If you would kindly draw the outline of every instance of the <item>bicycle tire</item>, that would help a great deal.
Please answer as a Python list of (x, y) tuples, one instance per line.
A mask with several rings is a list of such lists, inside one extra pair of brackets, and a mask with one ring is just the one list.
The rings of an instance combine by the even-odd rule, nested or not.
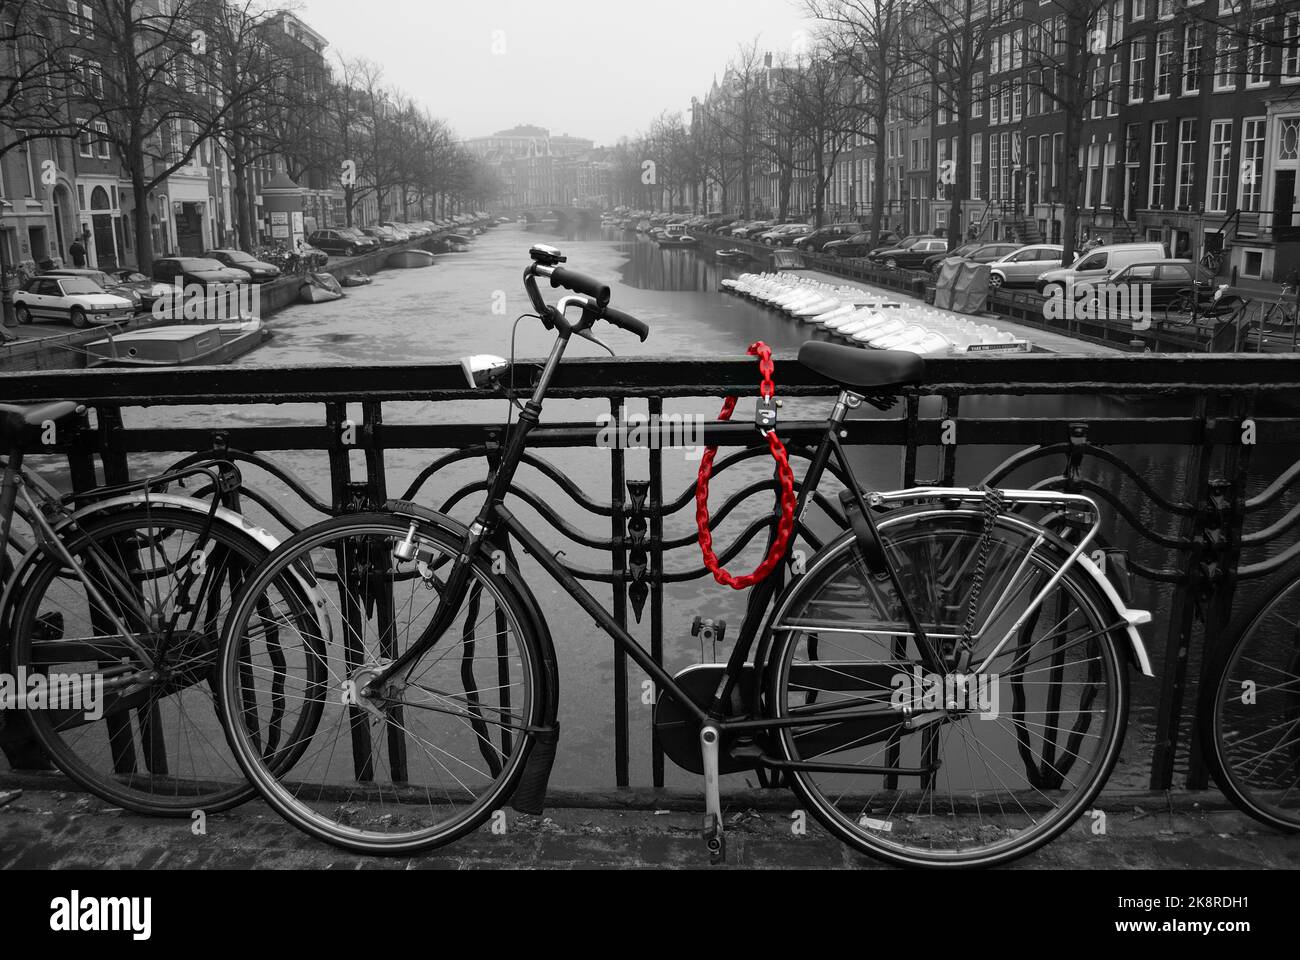
[[(908, 775), (789, 769), (793, 791), (829, 831), (860, 852), (903, 866), (941, 868), (991, 866), (1021, 857), (1066, 831), (1098, 796), (1119, 757), (1127, 723), (1128, 677), (1113, 631), (1122, 621), (1097, 583), (1076, 565), (1059, 580), (1057, 596), (1049, 596), (1011, 652), (997, 654), (1002, 673), (993, 670), (994, 708), (1010, 694), (1011, 719), (976, 720), (974, 712), (909, 731), (906, 714), (777, 731), (777, 744), (786, 761), (931, 770), (911, 794), (899, 785)], [(909, 629), (901, 628), (898, 600), (871, 600), (883, 610), (878, 623), (825, 627), (827, 611), (863, 610), (860, 589), (843, 587), (869, 578), (852, 534), (824, 551), (772, 614), (775, 642), (768, 662), (768, 715), (784, 719), (811, 707), (829, 717), (838, 698), (883, 705), (885, 695), (907, 687), (920, 662)], [(971, 562), (983, 519), (979, 511), (936, 508), (897, 512), (879, 520), (880, 536), (929, 635), (958, 635), (949, 625), (967, 611), (959, 575)], [(992, 567), (979, 606), (985, 616), (998, 613), (991, 623), (1006, 623), (1016, 611), (1014, 591), (1005, 612), (997, 613), (998, 581), (1018, 575), (1022, 559), (1045, 584), (1072, 549), (1055, 535), (1028, 521), (1003, 513), (998, 519), (989, 557)], [(998, 741), (1009, 747), (1014, 739), (1015, 752), (999, 771), (984, 758)], [(1034, 647), (1062, 629), (1067, 638), (1077, 611), (1084, 637)], [(1066, 731), (1067, 687), (1080, 686), (1068, 735)], [(873, 655), (850, 660), (855, 633)], [(961, 553), (943, 545), (943, 536), (970, 541)], [(1049, 680), (1033, 679), (1026, 668), (1044, 661), (1043, 651), (1050, 666), (1038, 668)], [(1066, 659), (1070, 647), (1087, 642), (1087, 658)], [(1024, 788), (1009, 783), (1018, 762), (1024, 771)], [(1056, 624), (1045, 637), (1033, 639), (1042, 619)], [(841, 660), (833, 668), (820, 651), (829, 646)], [(1020, 548), (1041, 533), (1044, 539), (1035, 552)], [(1056, 670), (1061, 678), (1056, 692), (1036, 689), (1051, 685)], [(959, 749), (948, 758), (954, 730), (960, 735)], [(975, 663), (992, 651), (977, 644)], [(1044, 716), (1030, 710), (1045, 697)], [(1024, 804), (1049, 807), (1039, 814)], [(1055, 730), (1050, 746), (1042, 732)]]
[[(1300, 615), (1300, 573), (1293, 568), (1272, 577), (1260, 592), (1264, 599), (1235, 615), (1228, 627), (1222, 655), (1207, 669), (1197, 716), (1200, 740), (1211, 775), (1227, 798), (1241, 810), (1261, 822), (1287, 832), (1300, 832), (1300, 630), (1295, 626)], [(1274, 742), (1266, 753), (1256, 756), (1239, 747), (1257, 736), (1273, 736), (1272, 717), (1281, 715), (1282, 741)], [(1250, 736), (1229, 737), (1230, 729)]]
[[(440, 643), (381, 696), (365, 697), (363, 678), (421, 634), (442, 601), (437, 573), (461, 550), (462, 531), (382, 513), (333, 518), (304, 530), (277, 548), (253, 575), (228, 621), (220, 652), (221, 689), (231, 747), (244, 772), (268, 803), (296, 828), (342, 848), (366, 854), (407, 855), (452, 842), (479, 827), (513, 792), (532, 748), (545, 700), (541, 657), (526, 608), (483, 556), (471, 562), (471, 585), (444, 640), (459, 632), (459, 643)], [(299, 701), (319, 703), (323, 720), (312, 732), (312, 743), (298, 744), (300, 760), (279, 766), (256, 744), (254, 724), (265, 709), (256, 644), (256, 603), (274, 611), (282, 578), (296, 570), (309, 579), (328, 685), (298, 684), (286, 667), (301, 658), (290, 648), (283, 681)], [(496, 615), (497, 656), (479, 657), (478, 624)], [(414, 528), (415, 561), (400, 561), (392, 552)], [(479, 661), (495, 661), (497, 686), (483, 689)], [(427, 732), (416, 724), (421, 717), (452, 718), (443, 730)], [(458, 665), (459, 674), (429, 680), (430, 672)], [(518, 656), (502, 653), (512, 636)], [(486, 780), (481, 792), (465, 783)], [(347, 738), (329, 742), (331, 730)], [(459, 661), (444, 662), (458, 649)], [(477, 619), (486, 602), (490, 612)]]
[[(36, 739), (55, 764), (74, 781), (105, 800), (135, 812), (159, 816), (190, 816), (193, 811), (218, 812), (238, 805), (255, 795), (225, 745), (218, 698), (210, 691), (221, 622), (244, 575), (265, 558), (268, 550), (242, 531), (186, 510), (149, 506), (90, 517), (61, 532), (65, 546), (121, 615), (127, 605), (118, 586), (130, 582), (142, 607), (161, 619), (179, 611), (177, 640), (159, 664), (160, 677), (136, 691), (101, 696), (102, 717), (86, 723), (88, 710), (24, 710)], [(62, 675), (79, 677), (84, 701), (86, 684), (108, 683), (141, 666), (122, 640), (106, 641), (107, 617), (89, 597), (84, 583), (55, 558), (43, 557), (29, 570), (14, 606), (12, 661), (15, 674), (55, 676), (74, 664), (81, 668)], [(139, 633), (135, 639), (157, 655), (158, 636)], [(104, 570), (104, 557), (115, 566), (116, 585)], [(194, 575), (185, 591), (182, 561)], [(206, 533), (204, 550), (194, 549)], [(81, 624), (85, 636), (72, 632)]]

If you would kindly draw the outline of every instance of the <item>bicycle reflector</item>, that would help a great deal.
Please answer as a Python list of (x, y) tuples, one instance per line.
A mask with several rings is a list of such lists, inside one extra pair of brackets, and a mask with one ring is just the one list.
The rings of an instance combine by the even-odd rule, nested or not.
[(489, 385), (495, 380), (507, 369), (509, 365), (506, 359), (493, 355), (475, 355), (461, 358), (461, 363), (468, 385), (472, 388), (479, 388)]

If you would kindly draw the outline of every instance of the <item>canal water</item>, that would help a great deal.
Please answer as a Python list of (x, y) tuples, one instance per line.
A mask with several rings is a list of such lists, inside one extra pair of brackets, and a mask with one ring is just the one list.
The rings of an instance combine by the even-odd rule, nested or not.
[[(520, 281), (530, 243), (541, 241), (560, 245), (572, 268), (614, 282), (616, 306), (648, 321), (653, 333), (646, 345), (608, 326), (600, 335), (622, 356), (700, 357), (743, 354), (750, 342), (763, 339), (779, 353), (793, 352), (808, 337), (807, 330), (772, 312), (718, 292), (718, 280), (735, 272), (689, 251), (663, 251), (646, 241), (596, 229), (564, 232), (508, 224), (477, 239), (468, 253), (440, 255), (434, 268), (379, 273), (370, 286), (350, 290), (341, 302), (288, 308), (270, 321), (275, 339), (238, 362), (246, 367), (297, 364), (449, 361), (471, 353), (510, 354), (514, 318), (530, 309)], [(605, 788), (613, 785), (613, 644), (564, 593), (535, 569), (525, 571), (550, 620), (560, 657), (562, 737), (553, 784), (565, 788)], [(667, 588), (664, 654), (672, 671), (715, 656), (688, 633), (695, 615), (726, 618), (734, 634), (741, 620), (743, 596), (705, 579)], [(128, 411), (128, 426), (182, 422), (191, 427), (321, 423), (324, 411), (313, 405), (215, 407)], [(962, 417), (1158, 415), (1160, 409), (1100, 399), (1049, 397), (1036, 399), (994, 398), (963, 402)], [(1159, 680), (1135, 678), (1134, 703), (1124, 755), (1111, 783), (1141, 789), (1149, 777)], [(413, 403), (386, 405), (386, 423), (505, 421), (504, 400), (447, 404)], [(1182, 497), (1186, 469), (1178, 449), (1150, 447), (1115, 449), (1152, 485), (1174, 498)], [(650, 706), (643, 702), (641, 673), (630, 664), (631, 778), (634, 786), (650, 785)], [(574, 453), (543, 452), (598, 501), (609, 498), (609, 452), (594, 450)], [(536, 472), (525, 471), (520, 480), (574, 524), (595, 536), (608, 537), (608, 521), (583, 512)], [(460, 486), (483, 479), (485, 467), (477, 461), (439, 475), (417, 495), (421, 502), (437, 508)], [(1147, 589), (1140, 581), (1136, 602), (1156, 612), (1147, 643), (1161, 671), (1170, 591)], [(287, 452), (272, 454), (328, 500), (328, 466), (324, 455)], [(389, 495), (398, 496), (435, 454), (425, 451), (388, 452)], [(974, 483), (1015, 451), (1008, 448), (962, 449), (957, 482)], [(862, 455), (859, 479), (877, 488), (894, 489), (901, 481), (898, 455)], [(691, 485), (699, 461), (681, 450), (664, 453), (667, 499), (674, 499)], [(566, 540), (521, 505), (520, 514), (577, 565), (599, 567), (609, 562)], [(548, 404), (544, 421), (592, 422), (609, 408), (607, 403), (556, 401)], [(515, 356), (544, 356), (552, 340), (536, 320), (526, 319), (517, 326)], [(716, 479), (712, 489), (716, 500), (770, 474), (770, 466), (759, 462)], [(716, 537), (724, 544), (751, 520), (770, 510), (770, 498), (754, 498), (724, 522)], [(1128, 481), (1110, 473), (1117, 494), (1127, 499), (1144, 521), (1170, 531), (1170, 519), (1157, 514)], [(303, 522), (320, 519), (277, 483), (250, 470), (248, 481), (271, 492)], [(800, 419), (825, 418), (830, 401), (804, 400), (788, 404), (782, 416)], [(1168, 566), (1169, 559), (1121, 529), (1112, 538), (1147, 560)], [(670, 401), (665, 411), (716, 415), (718, 401)], [(671, 553), (670, 571), (699, 566), (697, 547)], [(627, 459), (628, 478), (648, 477), (648, 455), (632, 450)], [(689, 510), (666, 522), (667, 536), (686, 536), (694, 527)], [(668, 785), (695, 788), (699, 780), (668, 765)], [(738, 571), (751, 569), (760, 557), (749, 548), (731, 566)], [(569, 356), (600, 356), (597, 347), (575, 340)], [(472, 514), (476, 497), (452, 511), (461, 518)], [(142, 458), (136, 469), (157, 469), (166, 463)], [(648, 643), (648, 615), (636, 632)], [(935, 454), (924, 450), (922, 477)], [(595, 587), (596, 597), (608, 600), (608, 588)], [(1263, 477), (1280, 473), (1261, 464)], [(724, 660), (731, 639), (716, 655)], [(363, 476), (359, 456), (353, 474)]]

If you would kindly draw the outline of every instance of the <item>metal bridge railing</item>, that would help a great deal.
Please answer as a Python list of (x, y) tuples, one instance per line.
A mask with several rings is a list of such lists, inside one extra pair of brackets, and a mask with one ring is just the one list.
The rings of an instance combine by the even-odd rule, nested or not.
[[(889, 484), (1033, 485), (1094, 495), (1108, 515), (1105, 537), (1126, 547), (1138, 604), (1157, 613), (1147, 640), (1160, 676), (1148, 781), (1154, 790), (1172, 786), (1176, 756), (1186, 761), (1189, 786), (1204, 786), (1205, 774), (1191, 728), (1189, 679), (1222, 643), (1235, 601), (1280, 569), (1300, 569), (1300, 357), (1176, 355), (1085, 357), (1029, 355), (933, 360), (924, 386), (908, 391), (889, 414), (850, 422), (843, 443), (874, 464), (899, 464)], [(302, 523), (301, 513), (337, 514), (400, 497), (441, 509), (463, 508), (481, 490), (504, 433), (501, 421), (475, 418), (483, 392), (466, 389), (459, 364), (304, 366), (0, 374), (0, 395), (15, 403), (76, 397), (94, 412), (54, 449), (78, 489), (94, 485), (98, 458), (104, 482), (118, 482), (190, 455), (222, 455), (241, 462), (250, 481), (243, 498), (288, 528)], [(513, 494), (538, 516), (539, 537), (585, 558), (568, 564), (578, 578), (609, 586), (617, 621), (648, 616), (649, 647), (663, 660), (668, 588), (706, 578), (697, 546), (689, 530), (695, 484), (666, 470), (664, 450), (651, 449), (645, 462), (623, 449), (610, 450), (607, 476), (570, 466), (600, 443), (601, 423), (557, 421), (562, 408), (549, 412)], [(633, 400), (653, 415), (688, 398), (711, 419), (722, 394), (754, 395), (758, 372), (751, 358), (578, 360), (563, 364), (550, 396), (586, 400), (619, 419)], [(754, 471), (766, 449), (751, 425), (708, 421), (703, 440), (733, 448), (717, 464), (720, 475), (747, 463), (746, 483), (725, 498), (723, 481), (711, 503), (722, 563), (760, 546), (771, 525), (772, 479)], [(613, 777), (620, 786), (629, 784), (632, 737), (652, 738), (651, 725), (630, 719), (628, 665), (620, 656), (615, 664)], [(831, 397), (837, 389), (791, 359), (778, 359), (775, 378), (784, 397)], [(825, 426), (807, 415), (781, 422), (797, 476)], [(328, 493), (298, 478), (283, 464), (284, 451), (313, 451), (329, 460)], [(399, 483), (391, 462), (398, 451), (419, 451), (425, 466)], [(1176, 479), (1161, 485), (1139, 461), (1152, 456), (1177, 464)], [(159, 425), (139, 426), (141, 407), (187, 407)], [(814, 498), (823, 521), (842, 524), (833, 490)], [(257, 404), (307, 404), (234, 418), (217, 411)], [(516, 387), (531, 383), (540, 367), (530, 360), (516, 366)], [(663, 754), (652, 744), (652, 783), (663, 784)], [(289, 499), (259, 487), (258, 477), (292, 492)], [(1044, 397), (1076, 398), (1050, 406)]]

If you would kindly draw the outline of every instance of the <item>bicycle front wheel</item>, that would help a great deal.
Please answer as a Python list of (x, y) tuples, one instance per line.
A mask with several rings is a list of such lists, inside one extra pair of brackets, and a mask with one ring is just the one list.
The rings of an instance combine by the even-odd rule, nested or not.
[(1264, 823), (1286, 831), (1300, 831), (1300, 603), (1300, 582), (1291, 572), (1253, 616), (1243, 617), (1243, 623), (1229, 629), (1229, 656), (1214, 682), (1212, 709), (1200, 711), (1201, 736), (1212, 773), (1225, 795), (1244, 811)]
[[(25, 577), (13, 617), (13, 660), (15, 676), (23, 678), (27, 718), (42, 748), (65, 774), (103, 799), (130, 810), (153, 815), (187, 816), (196, 810), (216, 813), (254, 796), (225, 741), (212, 682), (221, 627), (244, 576), (268, 555), (266, 549), (241, 531), (189, 511), (162, 507), (127, 511), (83, 521), (65, 536), (64, 545), (80, 569), (76, 572), (57, 559), (40, 559)], [(151, 671), (131, 644), (141, 647), (153, 660)], [(115, 629), (114, 620), (132, 634), (126, 638)]]
[[(400, 560), (394, 549), (406, 540), (411, 521), (383, 513), (327, 520), (286, 541), (253, 576), (229, 621), (221, 652), (222, 692), (231, 744), (243, 769), (269, 803), (292, 824), (312, 835), (351, 850), (373, 854), (409, 854), (455, 840), (484, 822), (511, 794), (534, 740), (544, 701), (541, 662), (529, 620), (503, 578), (481, 559), (472, 564), (469, 589), (463, 597), (445, 596), (445, 577), (462, 544), (459, 533), (430, 524), (417, 524), (412, 560)], [(458, 604), (453, 624), (434, 647), (381, 690), (366, 693), (372, 677), (417, 642), (446, 603)], [(308, 710), (320, 717), (302, 740), (270, 738), (297, 714)], [(300, 601), (315, 613), (304, 623), (294, 613)]]
[[(823, 554), (774, 614), (769, 709), (779, 718), (806, 718), (811, 724), (782, 728), (778, 736), (797, 794), (832, 832), (861, 851), (908, 866), (989, 866), (1019, 857), (1067, 829), (1099, 793), (1119, 754), (1127, 718), (1127, 676), (1112, 634), (1124, 623), (1092, 578), (1076, 566), (1058, 575), (1071, 548), (1049, 532), (1020, 518), (1002, 515), (993, 529), (977, 601), (971, 661), (965, 674), (931, 670), (893, 586), (873, 578), (851, 536)], [(921, 628), (941, 658), (951, 656), (969, 613), (984, 518), (978, 511), (928, 508), (881, 519), (881, 537)]]

